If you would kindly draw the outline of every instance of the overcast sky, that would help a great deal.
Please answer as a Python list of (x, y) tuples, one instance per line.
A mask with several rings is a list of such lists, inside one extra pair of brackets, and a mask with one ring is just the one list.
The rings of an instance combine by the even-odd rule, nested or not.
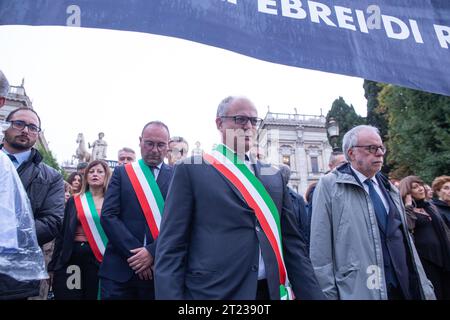
[(227, 95), (245, 95), (256, 104), (260, 117), (264, 118), (269, 105), (271, 112), (294, 113), (294, 108), (301, 114), (320, 115), (321, 111), (325, 116), (335, 99), (342, 96), (348, 104), (353, 104), (357, 113), (365, 117), (366, 109), (362, 79), (279, 65), (258, 60), (221, 49), (178, 39), (141, 33), (81, 28), (51, 27), (0, 26), (0, 66), (12, 85), (19, 85), (25, 77), (25, 89), (42, 121), (42, 126), (50, 148), (60, 163), (71, 158), (77, 148), (76, 139), (79, 132), (84, 133), (86, 140), (91, 143), (97, 139), (98, 132), (103, 131), (108, 144), (107, 159), (116, 160), (118, 150), (125, 145), (138, 151), (139, 136), (145, 123), (154, 120), (161, 120), (169, 126), (171, 135), (183, 136), (189, 141), (191, 151), (196, 141), (200, 141), (204, 150), (209, 150), (212, 144), (220, 140), (215, 125), (215, 115), (218, 103)]

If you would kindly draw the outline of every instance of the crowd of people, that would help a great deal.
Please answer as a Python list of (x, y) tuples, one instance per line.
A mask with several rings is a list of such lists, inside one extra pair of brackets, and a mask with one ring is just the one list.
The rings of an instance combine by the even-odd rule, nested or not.
[[(46, 299), (51, 295), (58, 300), (146, 300), (159, 299), (270, 300), (289, 299), (312, 300), (338, 299), (343, 300), (419, 300), (450, 299), (450, 176), (442, 175), (433, 180), (430, 193), (419, 176), (408, 176), (395, 184), (381, 173), (386, 150), (377, 128), (365, 125), (354, 127), (344, 135), (342, 152), (332, 152), (328, 171), (317, 183), (310, 185), (304, 197), (289, 187), (290, 170), (288, 166), (274, 166), (260, 159), (254, 148), (257, 128), (261, 121), (252, 101), (244, 97), (229, 96), (219, 103), (215, 120), (222, 141), (213, 150), (188, 157), (189, 144), (181, 137), (171, 137), (167, 125), (159, 121), (149, 121), (143, 128), (139, 139), (140, 157), (130, 148), (120, 149), (117, 156), (119, 164), (112, 172), (104, 160), (79, 163), (77, 170), (64, 181), (62, 175), (42, 162), (41, 154), (34, 147), (41, 129), (41, 119), (32, 108), (17, 108), (7, 116), (0, 156), (16, 169), (8, 179), (21, 183), (28, 196), (23, 200), (31, 205), (37, 241), (46, 258), (48, 279), (22, 281), (0, 271), (0, 299)], [(4, 104), (9, 82), (0, 70), (0, 107)], [(0, 256), (7, 253), (0, 242)]]

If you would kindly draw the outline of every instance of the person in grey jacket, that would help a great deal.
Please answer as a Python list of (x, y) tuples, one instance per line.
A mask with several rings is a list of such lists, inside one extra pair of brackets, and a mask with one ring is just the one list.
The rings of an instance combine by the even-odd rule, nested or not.
[[(39, 117), (33, 109), (27, 108), (18, 108), (10, 113), (5, 120), (11, 125), (4, 131), (4, 144), (0, 145), (0, 149), (10, 158), (18, 173), (29, 198), (34, 218), (38, 244), (41, 246), (53, 240), (59, 231), (64, 213), (64, 185), (62, 176), (55, 170), (42, 162), (43, 158), (39, 151), (33, 148), (39, 135), (41, 122)], [(23, 299), (39, 295), (39, 281), (20, 282), (0, 273), (0, 299)]]
[(349, 163), (343, 165), (321, 178), (315, 190), (311, 227), (310, 256), (316, 276), (325, 295), (330, 299), (372, 300), (421, 299), (436, 299), (431, 282), (427, 279), (408, 230), (405, 218), (405, 210), (398, 191), (380, 172), (382, 166), (385, 149), (377, 128), (363, 125), (355, 127), (345, 134), (343, 141), (343, 151)]

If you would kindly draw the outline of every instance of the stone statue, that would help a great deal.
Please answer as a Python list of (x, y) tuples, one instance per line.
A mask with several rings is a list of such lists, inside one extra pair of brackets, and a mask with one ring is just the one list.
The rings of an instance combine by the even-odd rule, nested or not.
[(79, 133), (76, 141), (78, 144), (78, 148), (77, 148), (74, 156), (72, 157), (79, 160), (77, 161), (79, 162), (89, 162), (91, 157), (90, 153), (87, 150), (85, 145), (85, 141), (83, 133)]
[(105, 133), (101, 132), (98, 135), (99, 140), (98, 138), (91, 146), (89, 143), (89, 148), (92, 148), (92, 160), (99, 160), (106, 159), (106, 153), (107, 145), (106, 141), (103, 140), (104, 134)]
[(200, 148), (200, 144), (201, 145), (199, 141), (198, 140), (195, 144), (196, 146), (197, 147), (193, 149), (191, 154), (192, 156), (196, 156), (197, 155), (202, 156), (204, 151)]

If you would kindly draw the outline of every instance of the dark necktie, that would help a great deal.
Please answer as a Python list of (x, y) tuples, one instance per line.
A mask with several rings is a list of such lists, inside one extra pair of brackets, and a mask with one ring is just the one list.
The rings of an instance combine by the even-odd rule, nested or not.
[(155, 166), (150, 166), (151, 171), (153, 175), (155, 178), (156, 181), (156, 176), (155, 173), (156, 175), (156, 170), (159, 169)]
[(387, 219), (387, 212), (382, 200), (376, 191), (373, 185), (373, 183), (371, 179), (367, 179), (367, 180), (363, 182), (369, 187), (369, 195), (372, 201), (374, 208), (375, 213), (377, 217), (378, 222), (380, 223), (384, 231), (385, 229), (386, 231)]

